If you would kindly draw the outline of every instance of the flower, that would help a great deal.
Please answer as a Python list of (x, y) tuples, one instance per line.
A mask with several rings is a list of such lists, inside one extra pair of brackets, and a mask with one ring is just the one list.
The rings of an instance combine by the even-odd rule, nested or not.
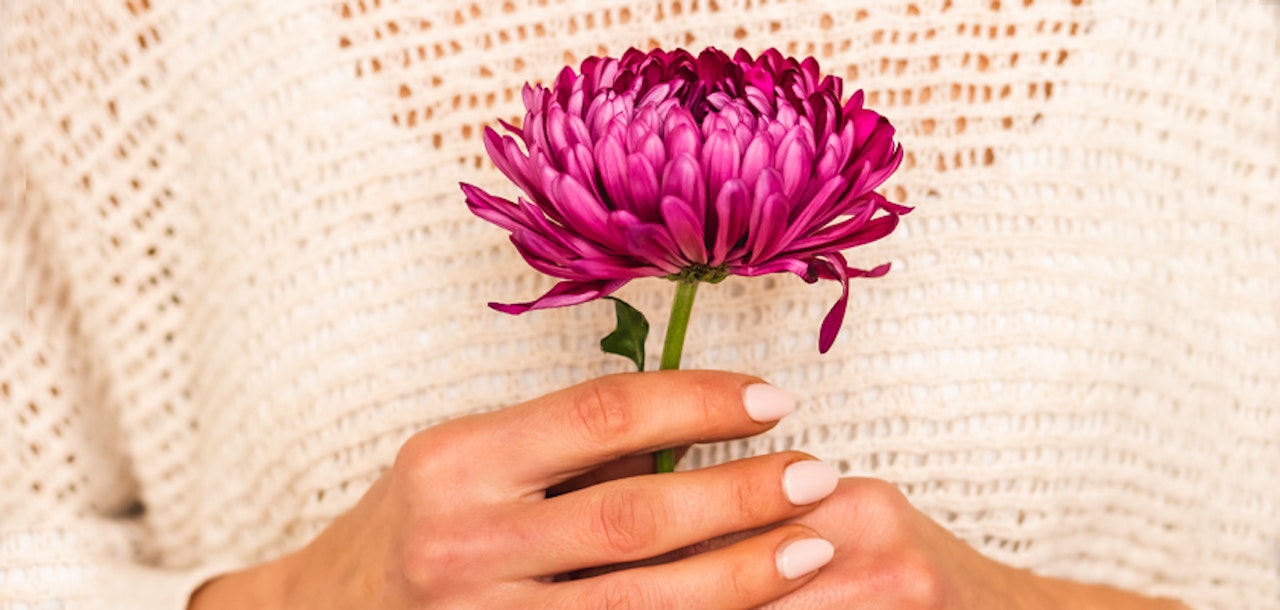
[(903, 156), (888, 119), (865, 107), (861, 90), (842, 103), (842, 79), (820, 74), (817, 60), (785, 58), (773, 48), (755, 58), (741, 49), (732, 58), (712, 47), (695, 56), (684, 50), (642, 52), (632, 48), (620, 58), (589, 57), (576, 72), (567, 66), (550, 87), (525, 85), (522, 96), (527, 112), (521, 128), (502, 122), (509, 136), (486, 127), (484, 145), (498, 169), (524, 193), (515, 203), (466, 183), (461, 185), (471, 212), (511, 233), (511, 242), (534, 269), (562, 280), (534, 302), (489, 305), (507, 314), (572, 305), (609, 295), (636, 277), (664, 277), (686, 281), (718, 281), (729, 275), (753, 276), (790, 271), (810, 283), (823, 279), (839, 281), (843, 292), (822, 323), (818, 346), (823, 353), (832, 345), (844, 318), (850, 277), (884, 275), (888, 264), (869, 270), (851, 268), (840, 251), (888, 236), (909, 208), (892, 203), (874, 191), (898, 166)]

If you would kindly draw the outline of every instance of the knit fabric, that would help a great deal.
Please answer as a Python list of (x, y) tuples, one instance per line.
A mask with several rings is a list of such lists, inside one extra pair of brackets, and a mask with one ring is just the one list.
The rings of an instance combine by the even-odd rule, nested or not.
[[(923, 511), (992, 558), (1041, 573), (1184, 599), (1200, 609), (1280, 607), (1280, 118), (1280, 7), (1270, 1), (784, 0), (363, 0), (39, 1), (0, 1), (0, 602), (0, 608), (179, 609), (202, 579), (300, 547), (358, 499), (411, 433), (460, 414), (495, 408), (629, 366), (596, 346), (612, 324), (612, 305), (597, 303), (509, 318), (484, 303), (532, 299), (552, 283), (524, 265), (501, 231), (468, 215), (457, 182), (515, 195), (484, 155), (482, 126), (521, 118), (520, 87), (593, 54), (618, 54), (630, 47), (779, 49), (789, 55), (811, 55), (897, 125), (907, 159), (883, 191), (916, 209), (890, 238), (851, 253), (855, 266), (894, 263), (886, 278), (854, 281), (845, 329), (830, 354), (816, 353), (817, 326), (839, 289), (782, 276), (732, 280), (701, 290), (686, 348), (686, 365), (756, 373), (797, 394), (802, 409), (766, 436), (694, 449), (683, 468), (785, 449), (807, 450), (851, 474), (895, 481)], [(656, 355), (672, 284), (648, 279), (621, 293), (654, 319)]]

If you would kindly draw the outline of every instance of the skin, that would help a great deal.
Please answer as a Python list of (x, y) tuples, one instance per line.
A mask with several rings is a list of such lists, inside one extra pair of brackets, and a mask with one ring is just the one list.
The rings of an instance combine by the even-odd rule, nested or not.
[[(474, 608), (746, 608), (762, 605), (792, 592), (813, 577), (813, 573), (791, 580), (778, 573), (777, 555), (786, 545), (817, 535), (800, 523), (763, 527), (804, 515), (815, 505), (795, 506), (783, 492), (783, 472), (790, 464), (815, 458), (798, 452), (771, 454), (688, 473), (625, 477), (652, 465), (647, 454), (657, 449), (759, 434), (774, 424), (752, 421), (743, 407), (743, 390), (760, 379), (727, 373), (676, 371), (604, 377), (505, 410), (456, 419), (415, 435), (402, 447), (391, 469), (373, 485), (360, 502), (303, 549), (278, 560), (216, 579), (194, 594), (189, 607), (195, 610), (235, 608), (342, 610), (362, 608), (397, 609)], [(713, 551), (667, 563), (620, 570), (591, 579), (562, 579), (555, 576), (595, 566), (624, 563), (667, 553), (700, 541), (750, 529), (760, 532)]]
[(1047, 578), (988, 559), (913, 507), (895, 485), (878, 479), (846, 478), (816, 510), (790, 521), (813, 528), (836, 546), (835, 558), (805, 587), (764, 607), (769, 610), (856, 609), (877, 610), (1188, 610), (1183, 604), (1173, 600), (1152, 599), (1112, 588)]
[[(652, 449), (756, 435), (773, 425), (751, 421), (742, 407), (742, 390), (759, 379), (710, 371), (673, 371), (605, 377), (498, 412), (462, 418), (421, 432), (405, 444), (392, 467), (353, 508), (302, 550), (277, 560), (216, 579), (192, 596), (191, 610), (253, 607), (266, 609), (599, 608), (703, 608), (959, 610), (1187, 610), (1177, 601), (1152, 599), (1110, 588), (1046, 578), (989, 560), (914, 508), (893, 485), (877, 479), (843, 479), (832, 495), (815, 504), (794, 507), (782, 493), (782, 473), (787, 465), (813, 457), (793, 452), (757, 457), (688, 473), (646, 475)], [(836, 546), (832, 563), (793, 581), (776, 570), (776, 554), (792, 541), (821, 536)]]

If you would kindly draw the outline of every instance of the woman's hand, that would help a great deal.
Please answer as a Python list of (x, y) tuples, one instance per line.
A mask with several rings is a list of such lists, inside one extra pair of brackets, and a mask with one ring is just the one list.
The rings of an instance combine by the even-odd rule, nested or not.
[(805, 587), (764, 607), (770, 610), (806, 610), (864, 608), (890, 608), (902, 610), (1165, 610), (1186, 609), (1180, 603), (1169, 600), (1156, 600), (1110, 588), (1047, 578), (1007, 566), (985, 557), (913, 507), (895, 486), (880, 479), (843, 479), (835, 492), (813, 511), (790, 521), (812, 528), (835, 545), (835, 559)]
[[(795, 406), (787, 394), (747, 376), (701, 371), (674, 371), (605, 377), (507, 409), (458, 419), (419, 433), (404, 445), (389, 472), (376, 482), (358, 504), (301, 551), (273, 562), (214, 580), (192, 597), (192, 610), (223, 608), (391, 609), (410, 608), (742, 608), (760, 606), (798, 589), (831, 557), (831, 546), (804, 524), (784, 522), (807, 513), (836, 486), (836, 472), (804, 454), (792, 452), (756, 457), (693, 472), (624, 478), (579, 488), (574, 482), (594, 482), (626, 472), (657, 449), (759, 434)], [(652, 557), (707, 539), (756, 528), (764, 529), (729, 546), (667, 564), (637, 567), (574, 581), (555, 582), (554, 575)]]

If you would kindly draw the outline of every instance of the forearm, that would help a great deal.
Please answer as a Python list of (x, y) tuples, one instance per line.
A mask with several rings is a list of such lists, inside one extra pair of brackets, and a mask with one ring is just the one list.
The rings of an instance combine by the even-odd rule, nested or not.
[(266, 610), (283, 610), (287, 608), (285, 601), (286, 593), (292, 581), (289, 571), (290, 556), (278, 560), (220, 576), (208, 582), (195, 592), (190, 599), (188, 610), (217, 610), (247, 608)]
[(1053, 578), (1039, 577), (1041, 589), (1053, 603), (1053, 607), (1065, 610), (1191, 610), (1188, 606), (1176, 600), (1165, 598), (1154, 598), (1145, 596), (1108, 586), (1089, 584)]

